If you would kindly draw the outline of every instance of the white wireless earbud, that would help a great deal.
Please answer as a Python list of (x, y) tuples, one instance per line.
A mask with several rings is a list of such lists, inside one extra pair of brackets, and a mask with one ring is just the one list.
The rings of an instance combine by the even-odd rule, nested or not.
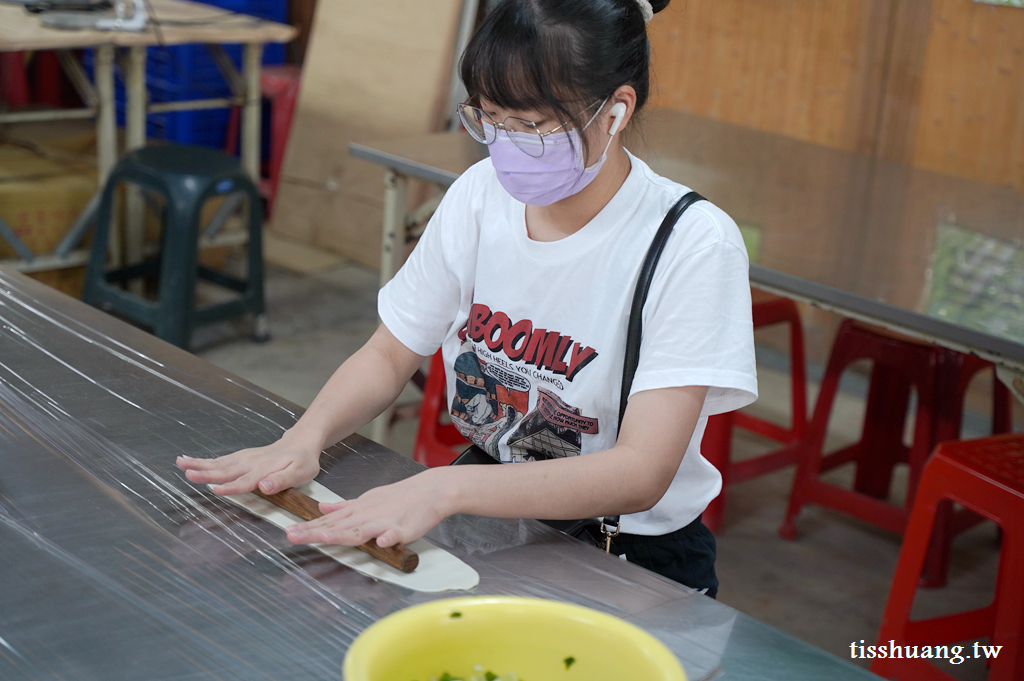
[(611, 107), (610, 112), (613, 118), (613, 122), (609, 132), (609, 136), (614, 136), (618, 129), (622, 120), (626, 113), (627, 108), (625, 104), (621, 102), (618, 102)]

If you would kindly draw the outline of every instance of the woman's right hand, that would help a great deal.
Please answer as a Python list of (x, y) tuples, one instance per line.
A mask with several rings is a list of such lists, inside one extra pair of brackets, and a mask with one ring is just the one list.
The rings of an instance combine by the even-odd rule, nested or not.
[(266, 446), (241, 450), (231, 454), (212, 459), (200, 459), (182, 456), (177, 458), (176, 463), (185, 473), (189, 481), (198, 484), (211, 484), (213, 493), (224, 495), (232, 495), (251, 491), (257, 487), (265, 494), (273, 494), (305, 483), (315, 478), (319, 471), (319, 457), (322, 449), (316, 440), (289, 429), (277, 442)]

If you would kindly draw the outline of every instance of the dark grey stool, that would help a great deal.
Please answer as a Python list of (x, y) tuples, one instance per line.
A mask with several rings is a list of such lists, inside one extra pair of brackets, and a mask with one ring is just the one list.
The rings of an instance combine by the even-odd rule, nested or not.
[[(182, 146), (153, 146), (137, 149), (127, 154), (112, 170), (102, 193), (83, 294), (85, 302), (150, 327), (158, 337), (186, 350), (195, 327), (249, 313), (254, 317), (253, 339), (260, 342), (268, 339), (264, 297), (262, 240), (262, 210), (257, 188), (241, 169), (237, 159), (209, 148)], [(160, 258), (108, 271), (106, 267), (108, 240), (116, 188), (124, 182), (164, 197)], [(224, 195), (226, 203), (235, 199), (237, 194), (248, 199), (248, 276), (243, 280), (199, 264), (200, 213), (204, 204), (211, 198)], [(230, 300), (197, 308), (195, 302), (196, 281), (200, 278), (241, 294)], [(159, 283), (158, 301), (150, 301), (113, 285), (156, 275)]]

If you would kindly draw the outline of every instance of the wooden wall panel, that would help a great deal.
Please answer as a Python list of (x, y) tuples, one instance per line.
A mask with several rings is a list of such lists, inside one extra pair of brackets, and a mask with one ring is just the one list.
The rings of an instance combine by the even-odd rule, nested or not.
[[(979, 4), (969, 0), (675, 0), (649, 24), (653, 64), (652, 108), (662, 107), (975, 180), (1024, 189), (1024, 10)], [(347, 157), (348, 140), (438, 129), (444, 120), (451, 49), (460, 3), (456, 0), (397, 0), (386, 7), (350, 0), (321, 0), (273, 229), (375, 266), (382, 189), (380, 170)]]
[(885, 63), (882, 74), (880, 110), (874, 155), (902, 163), (910, 163), (913, 159), (915, 133), (919, 115), (919, 102), (923, 79), (929, 38), (932, 0), (896, 0), (891, 2), (889, 27), (886, 36), (887, 46)]
[(690, 0), (671, 4), (650, 25), (655, 81), (653, 104), (846, 150), (857, 151), (947, 174), (1024, 189), (1024, 10), (977, 3), (972, 0)]
[(995, 184), (1006, 184), (1024, 191), (1024, 10), (975, 3), (968, 0), (933, 0), (929, 43), (922, 88), (913, 162), (917, 166)]
[(875, 144), (879, 102), (892, 6), (888, 0), (691, 0), (672, 4), (655, 18), (650, 27), (656, 89), (651, 104), (705, 116), (847, 150), (871, 151)]
[(345, 256), (370, 267), (379, 268), (383, 194), (383, 168), (349, 156), (347, 144), (351, 141), (430, 132), (441, 129), (450, 114), (448, 110), (449, 79), (456, 29), (461, 9), (461, 0), (396, 0), (386, 3), (369, 3), (358, 0), (318, 0), (300, 94), (270, 228), (280, 235)]

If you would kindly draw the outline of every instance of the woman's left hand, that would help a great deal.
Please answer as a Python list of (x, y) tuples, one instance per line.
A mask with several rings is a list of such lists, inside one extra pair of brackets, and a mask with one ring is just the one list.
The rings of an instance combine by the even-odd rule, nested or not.
[(295, 544), (321, 543), (356, 546), (376, 537), (378, 546), (385, 547), (412, 542), (430, 531), (448, 515), (443, 506), (445, 491), (441, 481), (444, 469), (429, 469), (402, 481), (369, 490), (357, 498), (335, 503), (320, 502), (320, 509), (325, 515), (315, 520), (290, 526), (287, 530), (288, 539)]

